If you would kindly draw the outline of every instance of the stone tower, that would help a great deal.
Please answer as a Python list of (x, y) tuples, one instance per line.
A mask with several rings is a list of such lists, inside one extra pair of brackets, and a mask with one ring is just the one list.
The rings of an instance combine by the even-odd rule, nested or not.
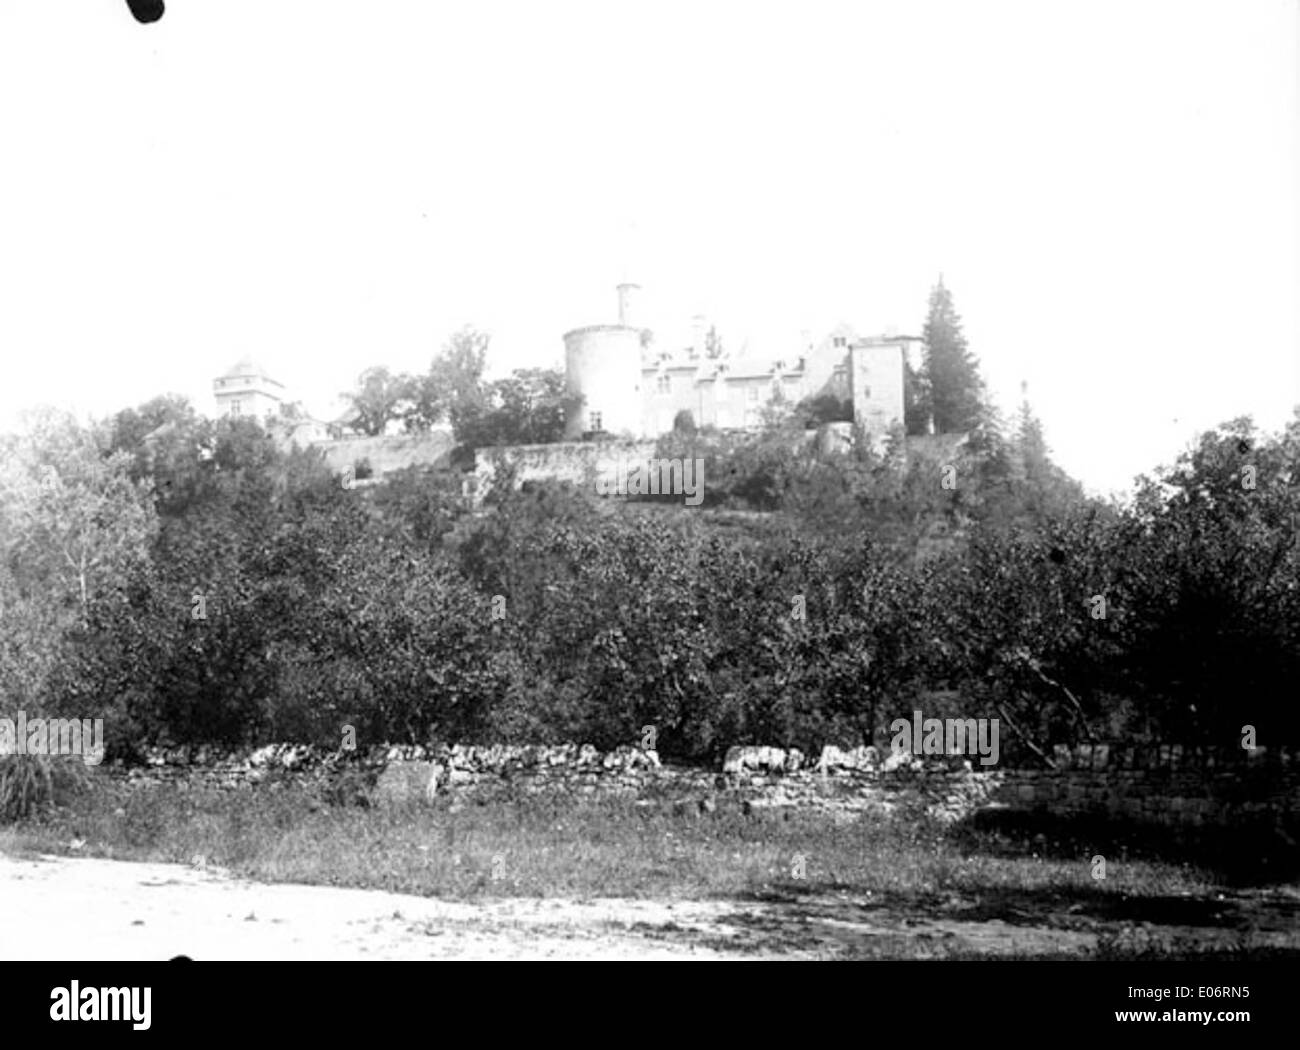
[(260, 419), (276, 413), (284, 397), (284, 386), (271, 378), (263, 368), (249, 357), (244, 357), (227, 371), (213, 381), (214, 396), (216, 401), (218, 414), (222, 416), (248, 416)]
[(886, 336), (857, 340), (849, 349), (849, 379), (855, 422), (862, 426), (876, 442), (882, 441), (892, 427), (904, 423), (904, 362), (909, 346), (920, 341), (910, 337)]
[(587, 326), (564, 334), (566, 357), (566, 386), (569, 396), (578, 402), (567, 417), (565, 440), (580, 440), (585, 434), (602, 433), (621, 436), (642, 437), (644, 428), (641, 377), (641, 350), (642, 330), (635, 325), (636, 293), (640, 290), (635, 284), (625, 283), (618, 286), (619, 324)]

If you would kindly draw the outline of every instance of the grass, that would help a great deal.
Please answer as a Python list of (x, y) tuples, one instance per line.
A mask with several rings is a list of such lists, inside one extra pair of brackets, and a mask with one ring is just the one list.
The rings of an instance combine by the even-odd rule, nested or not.
[(80, 761), (42, 755), (2, 754), (0, 758), (0, 823), (28, 818), (53, 802), (69, 799), (90, 786), (91, 776)]
[[(1031, 929), (1089, 930), (1098, 935), (1099, 957), (1181, 957), (1237, 951), (1231, 929), (1243, 921), (1239, 905), (1224, 902), (1224, 881), (1211, 862), (1221, 845), (1192, 860), (1168, 853), (1188, 840), (1122, 839), (1114, 828), (964, 827), (950, 831), (923, 819), (864, 816), (846, 824), (814, 812), (750, 815), (724, 798), (714, 812), (684, 811), (669, 801), (520, 795), (367, 808), (328, 805), (291, 783), (230, 792), (173, 786), (130, 786), (99, 774), (91, 789), (0, 830), (0, 851), (62, 853), (137, 861), (206, 863), (254, 880), (377, 889), (465, 901), (493, 897), (726, 899), (752, 902), (766, 917), (742, 932), (749, 943), (774, 947), (876, 918), (902, 923), (897, 936), (855, 937), (849, 954), (892, 957), (960, 957), (960, 953), (922, 945), (905, 928), (909, 916), (966, 925), (993, 922)], [(1105, 881), (1094, 880), (1091, 859), (1098, 852), (1109, 858)], [(1224, 935), (1200, 944), (1194, 931), (1210, 929)], [(1152, 925), (1170, 930), (1168, 938), (1149, 934)]]

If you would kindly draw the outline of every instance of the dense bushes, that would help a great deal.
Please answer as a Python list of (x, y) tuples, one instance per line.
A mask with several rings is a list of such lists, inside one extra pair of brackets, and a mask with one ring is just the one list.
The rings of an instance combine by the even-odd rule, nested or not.
[[(565, 486), (499, 487), (481, 516), (468, 516), (455, 482), (411, 471), (371, 489), (345, 486), (309, 454), (284, 455), (249, 423), (209, 425), (166, 404), (134, 415), (153, 425), (148, 443), (122, 421), (101, 448), (108, 473), (152, 485), (154, 519), (139, 517), (131, 488), (102, 477), (91, 491), (117, 493), (139, 533), (134, 557), (101, 518), (93, 523), (117, 562), (91, 579), (83, 605), (76, 590), (53, 590), (45, 622), (56, 624), (59, 654), (4, 698), (106, 720), (106, 743), (119, 754), (148, 741), (255, 743), (292, 738), (336, 745), (350, 725), (360, 746), (377, 740), (588, 741), (603, 747), (652, 739), (666, 757), (712, 758), (735, 742), (772, 742), (814, 749), (824, 742), (869, 741), (876, 730), (919, 706), (929, 715), (1003, 718), (1002, 755), (1046, 753), (1054, 743), (1103, 738), (1231, 742), (1248, 722), (1264, 744), (1300, 740), (1300, 726), (1284, 687), (1300, 672), (1299, 422), (1278, 438), (1262, 439), (1240, 422), (1210, 435), (1121, 509), (1035, 486), (1012, 448), (992, 440), (963, 454), (957, 490), (942, 487), (936, 463), (915, 456), (905, 469), (866, 452), (829, 461), (776, 434), (764, 447), (724, 447), (717, 435), (676, 433), (663, 453), (707, 455), (722, 479), (720, 502), (781, 510), (750, 532), (732, 532), (700, 510), (646, 507), (638, 513)], [(7, 517), (0, 594), (8, 604), (36, 602), (50, 562), (34, 556), (42, 535)], [(955, 525), (958, 539), (930, 558), (914, 559), (916, 539), (938, 520)], [(0, 620), (0, 657), (15, 662), (20, 625)]]

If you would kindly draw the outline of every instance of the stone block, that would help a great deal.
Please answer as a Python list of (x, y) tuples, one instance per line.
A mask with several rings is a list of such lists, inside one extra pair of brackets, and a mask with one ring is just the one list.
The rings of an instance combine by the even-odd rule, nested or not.
[(785, 750), (773, 747), (754, 746), (732, 746), (725, 755), (723, 773), (737, 774), (751, 770), (764, 771), (784, 771), (786, 759)]
[(427, 801), (433, 798), (445, 784), (447, 770), (441, 764), (426, 760), (392, 762), (379, 774), (374, 791), (376, 802), (405, 803)]

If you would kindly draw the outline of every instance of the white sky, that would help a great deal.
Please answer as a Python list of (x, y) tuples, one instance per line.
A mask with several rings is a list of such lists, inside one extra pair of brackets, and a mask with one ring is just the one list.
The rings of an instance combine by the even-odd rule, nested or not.
[(930, 287), (942, 271), (999, 403), (1012, 409), (1023, 378), (1060, 463), (1095, 489), (1126, 488), (1133, 475), (1170, 460), (1198, 430), (1241, 413), (1276, 428), (1300, 401), (1299, 41), (1295, 0), (892, 3), (620, 2), (476, 3), (172, 0), (161, 23), (138, 26), (121, 0), (0, 5), (0, 429), (36, 402), (102, 415), (172, 390), (211, 411), (211, 377), (250, 352), (321, 415), (368, 364), (421, 371), (450, 331), (468, 321), (493, 331), (491, 370), (561, 363), (564, 329), (616, 319), (613, 285), (627, 273), (646, 287), (647, 321), (667, 330), (706, 310), (732, 346), (779, 353), (805, 328), (819, 334), (843, 319), (864, 331), (920, 331)]

